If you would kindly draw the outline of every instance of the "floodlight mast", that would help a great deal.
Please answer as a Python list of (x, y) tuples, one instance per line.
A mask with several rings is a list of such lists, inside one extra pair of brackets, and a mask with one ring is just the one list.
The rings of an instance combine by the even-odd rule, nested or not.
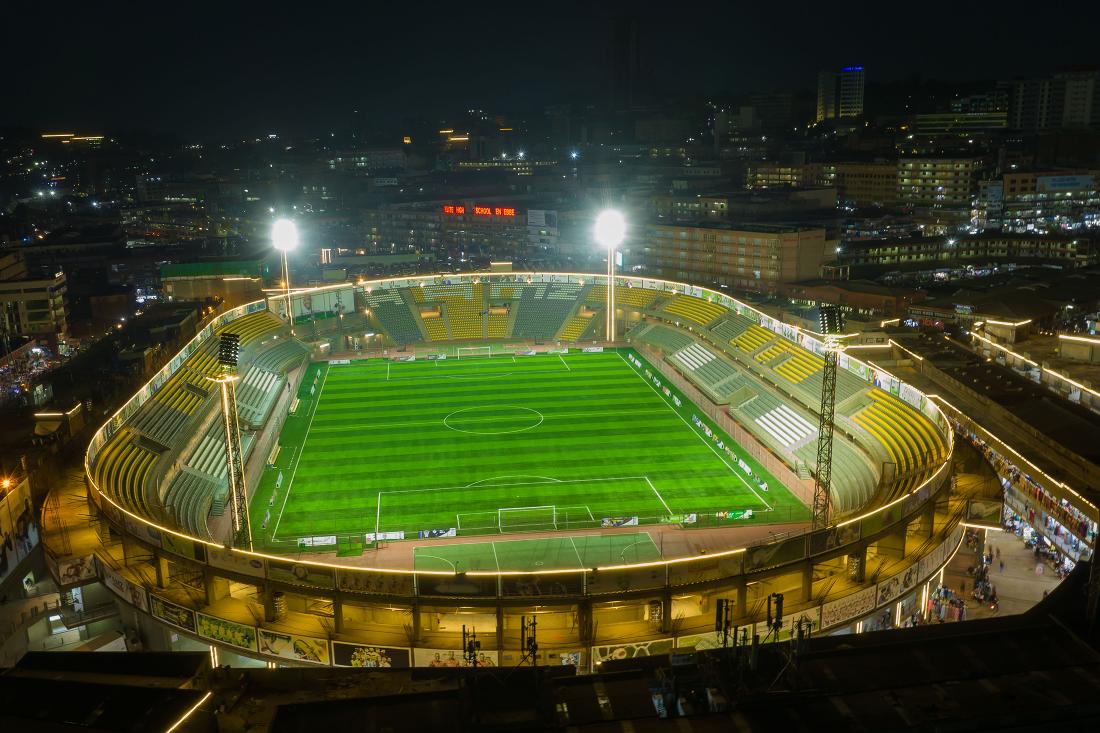
[(290, 292), (290, 284), (288, 260), (288, 252), (297, 248), (299, 241), (299, 236), (296, 224), (292, 219), (277, 219), (273, 225), (271, 234), (273, 246), (281, 252), (282, 258), (287, 320), (290, 325), (291, 334), (294, 334), (293, 323), (294, 325)]
[(594, 238), (600, 246), (607, 249), (607, 263), (608, 267), (606, 308), (607, 312), (606, 333), (607, 341), (612, 342), (616, 341), (615, 324), (615, 300), (614, 263), (615, 251), (625, 238), (626, 225), (624, 217), (617, 209), (606, 209), (598, 215), (594, 229)]
[(233, 531), (232, 545), (253, 550), (253, 543), (248, 508), (248, 496), (243, 467), (243, 456), (235, 391), (240, 345), (239, 335), (232, 333), (223, 333), (220, 338), (217, 356), (221, 373), (216, 379), (221, 390), (226, 451), (227, 473)]
[(838, 306), (819, 304), (819, 328), (823, 338), (824, 362), (819, 418), (816, 473), (813, 503), (812, 530), (823, 529), (828, 526), (831, 507), (831, 477), (838, 355), (843, 349), (843, 314)]

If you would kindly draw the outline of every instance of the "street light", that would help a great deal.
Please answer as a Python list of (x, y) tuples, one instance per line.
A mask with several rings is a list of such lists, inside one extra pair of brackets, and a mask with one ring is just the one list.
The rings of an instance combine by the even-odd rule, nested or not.
[(283, 270), (286, 301), (287, 317), (293, 335), (293, 318), (290, 291), (290, 286), (288, 260), (288, 252), (297, 248), (299, 237), (295, 221), (285, 218), (276, 220), (273, 225), (271, 236), (274, 247), (282, 253)]
[(626, 226), (624, 217), (619, 211), (612, 209), (606, 209), (598, 215), (594, 229), (594, 236), (597, 243), (608, 251), (607, 320), (606, 334), (609, 342), (614, 342), (615, 338), (614, 308), (615, 304), (614, 291), (614, 262), (615, 248), (622, 243), (625, 237)]

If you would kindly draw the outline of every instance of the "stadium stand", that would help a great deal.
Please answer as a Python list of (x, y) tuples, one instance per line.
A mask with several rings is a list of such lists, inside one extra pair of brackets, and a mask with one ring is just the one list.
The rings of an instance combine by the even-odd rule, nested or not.
[(109, 493), (127, 510), (147, 516), (155, 516), (151, 511), (150, 503), (146, 499), (146, 483), (158, 456), (155, 452), (144, 449), (134, 441), (134, 434), (128, 429), (122, 429), (102, 448), (97, 458), (93, 473), (97, 484), (105, 491)]
[(376, 290), (366, 295), (365, 301), (379, 327), (394, 344), (406, 344), (420, 341), (424, 339), (414, 314), (397, 289)]
[(495, 339), (504, 338), (508, 335), (509, 316), (506, 314), (489, 314), (487, 317), (487, 323), (488, 337)]
[(628, 341), (637, 341), (654, 347), (667, 353), (674, 353), (694, 343), (690, 335), (675, 328), (653, 323), (643, 323), (631, 330), (626, 337)]
[(724, 343), (730, 343), (754, 324), (751, 320), (744, 316), (733, 313), (729, 313), (717, 322), (712, 325), (709, 329), (717, 341)]
[(687, 319), (704, 326), (729, 312), (724, 306), (692, 296), (684, 295), (678, 295), (662, 307), (663, 312)]
[(554, 338), (565, 322), (572, 314), (583, 286), (576, 283), (531, 283), (516, 287), (520, 296), (512, 336), (518, 338), (548, 340)]
[(750, 354), (760, 349), (766, 345), (773, 339), (777, 338), (776, 334), (753, 323), (743, 332), (729, 342), (744, 352)]
[[(658, 291), (639, 288), (617, 287), (615, 293), (617, 305), (633, 307), (639, 309), (644, 309), (648, 307), (662, 294)], [(606, 305), (607, 293), (607, 286), (603, 284), (594, 284), (585, 298), (586, 303), (593, 305)]]
[(422, 315), (422, 320), (427, 330), (430, 339), (434, 341), (447, 340), (450, 338), (445, 321), (441, 315), (437, 316), (433, 315)]
[[(832, 477), (830, 495), (834, 513), (845, 514), (864, 507), (874, 499), (879, 483), (879, 474), (872, 466), (864, 454), (846, 440), (834, 440), (833, 449)], [(795, 457), (816, 475), (816, 441), (812, 441), (795, 451)]]
[[(450, 338), (457, 339), (478, 339), (485, 338), (484, 316), (486, 309), (483, 284), (478, 283), (461, 283), (457, 284), (431, 285), (421, 287), (423, 304), (440, 304)], [(428, 331), (433, 340), (440, 340), (440, 329), (436, 326), (431, 326)]]
[(188, 414), (168, 406), (156, 400), (149, 400), (133, 419), (131, 425), (137, 431), (167, 448), (180, 433), (189, 423), (190, 419)]
[(591, 317), (573, 316), (566, 322), (557, 336), (558, 340), (569, 341), (575, 341), (579, 340), (590, 324), (595, 320)]

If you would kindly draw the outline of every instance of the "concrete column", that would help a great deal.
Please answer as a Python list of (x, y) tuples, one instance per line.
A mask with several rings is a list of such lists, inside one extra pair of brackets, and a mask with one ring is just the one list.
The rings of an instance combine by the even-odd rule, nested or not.
[(672, 596), (671, 591), (666, 588), (662, 593), (661, 601), (662, 607), (662, 611), (660, 625), (660, 629), (661, 633), (668, 633), (671, 628), (672, 616)]
[(748, 613), (747, 592), (747, 584), (743, 577), (737, 583), (735, 590), (735, 602), (734, 619), (744, 618)]
[(593, 621), (592, 604), (590, 600), (584, 599), (577, 604), (577, 627), (579, 631), (579, 641), (586, 647), (591, 647), (594, 641), (593, 634)]
[(412, 617), (412, 634), (414, 643), (418, 644), (422, 641), (421, 610), (419, 604), (414, 604), (411, 611)]
[(339, 635), (344, 633), (344, 624), (342, 604), (342, 600), (339, 598), (333, 598), (333, 612), (334, 632)]
[(504, 607), (499, 604), (496, 608), (496, 641), (497, 649), (503, 651), (505, 647), (505, 630), (504, 626), (505, 618)]
[(204, 582), (206, 594), (206, 604), (211, 605), (229, 595), (229, 581), (214, 574), (212, 570), (207, 568), (204, 573)]
[(813, 585), (813, 565), (812, 561), (805, 561), (802, 574), (802, 588), (801, 601), (808, 602), (812, 599)]
[(264, 611), (264, 617), (266, 622), (273, 622), (277, 620), (276, 615), (273, 593), (271, 586), (265, 586), (263, 590), (262, 596)]
[(154, 554), (154, 566), (156, 577), (157, 588), (167, 588), (170, 582), (169, 567), (168, 560), (158, 554)]

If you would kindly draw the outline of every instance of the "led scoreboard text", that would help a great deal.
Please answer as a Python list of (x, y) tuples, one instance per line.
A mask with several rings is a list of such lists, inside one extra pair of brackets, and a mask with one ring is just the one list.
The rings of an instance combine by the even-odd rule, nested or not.
[[(516, 209), (513, 207), (492, 207), (479, 205), (475, 205), (471, 208), (474, 216), (482, 216), (511, 217), (516, 217)], [(443, 214), (459, 216), (467, 214), (467, 207), (464, 205), (443, 205), (442, 210)]]

